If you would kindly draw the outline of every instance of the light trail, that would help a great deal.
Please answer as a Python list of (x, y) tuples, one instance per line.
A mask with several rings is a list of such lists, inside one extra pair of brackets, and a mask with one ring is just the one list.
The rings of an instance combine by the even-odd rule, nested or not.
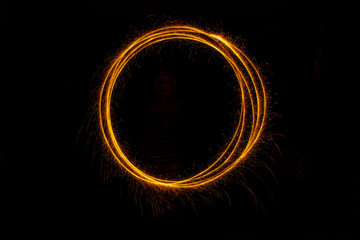
[[(259, 71), (256, 66), (243, 51), (222, 36), (210, 33), (194, 27), (184, 25), (166, 26), (152, 31), (141, 36), (124, 49), (115, 59), (107, 71), (100, 88), (98, 102), (98, 113), (100, 130), (104, 142), (112, 154), (115, 161), (129, 174), (142, 181), (162, 187), (173, 188), (171, 189), (192, 188), (206, 185), (215, 181), (231, 171), (237, 166), (245, 162), (255, 145), (260, 139), (266, 123), (267, 105), (267, 98), (263, 81)], [(129, 61), (141, 51), (154, 44), (163, 42), (169, 40), (182, 40), (199, 42), (208, 46), (216, 50), (227, 62), (231, 67), (237, 80), (241, 95), (239, 99), (239, 115), (233, 135), (228, 142), (224, 144), (225, 149), (213, 163), (205, 169), (191, 177), (181, 180), (174, 180), (162, 179), (151, 175), (137, 168), (131, 161), (130, 157), (125, 154), (114, 134), (113, 125), (111, 119), (111, 109), (112, 95), (115, 84), (119, 76)]]

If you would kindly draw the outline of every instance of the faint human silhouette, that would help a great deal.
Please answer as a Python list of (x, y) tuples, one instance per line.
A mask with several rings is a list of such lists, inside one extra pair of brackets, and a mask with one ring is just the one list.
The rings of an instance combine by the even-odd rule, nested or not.
[(176, 97), (176, 80), (173, 73), (166, 71), (160, 71), (155, 76), (153, 84), (153, 99), (145, 105), (145, 110), (144, 127), (140, 145), (140, 152), (146, 165), (150, 165), (150, 169), (151, 173), (160, 176), (173, 178), (178, 176), (181, 172), (183, 165), (180, 152), (179, 137), (179, 126), (180, 102)]

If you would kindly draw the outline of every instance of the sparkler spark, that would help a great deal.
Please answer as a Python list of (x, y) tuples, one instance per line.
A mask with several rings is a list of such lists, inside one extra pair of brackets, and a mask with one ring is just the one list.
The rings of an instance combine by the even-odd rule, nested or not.
[[(194, 188), (206, 185), (219, 179), (228, 173), (240, 164), (245, 162), (255, 145), (259, 141), (265, 126), (267, 110), (267, 98), (263, 81), (259, 71), (255, 65), (243, 51), (222, 36), (210, 33), (194, 27), (183, 25), (177, 25), (160, 28), (147, 33), (141, 36), (134, 41), (121, 52), (111, 64), (106, 73), (99, 91), (98, 106), (98, 112), (99, 124), (103, 140), (115, 160), (121, 168), (125, 169), (127, 173), (144, 182), (166, 188), (177, 189)], [(233, 71), (237, 81), (241, 94), (239, 98), (239, 112), (236, 126), (233, 135), (225, 145), (224, 150), (214, 162), (205, 169), (187, 179), (177, 180), (164, 179), (150, 175), (136, 167), (133, 163), (130, 156), (126, 155), (114, 133), (111, 117), (111, 108), (113, 91), (116, 81), (122, 81), (118, 77), (132, 58), (140, 52), (154, 44), (163, 42), (168, 40), (181, 40), (192, 41), (204, 44), (214, 49), (221, 54)]]

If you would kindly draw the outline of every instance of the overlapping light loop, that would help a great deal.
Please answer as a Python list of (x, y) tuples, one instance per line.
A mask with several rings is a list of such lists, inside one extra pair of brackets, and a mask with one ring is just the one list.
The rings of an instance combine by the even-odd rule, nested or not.
[[(99, 120), (99, 124), (103, 140), (117, 162), (119, 166), (138, 179), (148, 183), (171, 188), (193, 188), (208, 184), (220, 178), (242, 163), (248, 158), (249, 154), (259, 140), (264, 129), (265, 125), (267, 109), (267, 99), (263, 80), (258, 69), (245, 53), (233, 44), (222, 36), (210, 33), (194, 27), (188, 26), (175, 25), (157, 29), (141, 36), (124, 49), (116, 58), (108, 69), (103, 80), (99, 93), (98, 106)], [(180, 180), (173, 180), (163, 179), (149, 174), (136, 167), (131, 160), (131, 156), (127, 156), (121, 146), (119, 140), (115, 137), (111, 115), (112, 94), (116, 81), (120, 81), (118, 77), (132, 58), (140, 52), (151, 45), (169, 40), (178, 40), (176, 39), (202, 43), (216, 50), (226, 61), (232, 69), (238, 84), (236, 87), (240, 92), (240, 96), (238, 100), (239, 109), (236, 126), (228, 142), (224, 143), (224, 151), (213, 162), (210, 166), (191, 177)]]

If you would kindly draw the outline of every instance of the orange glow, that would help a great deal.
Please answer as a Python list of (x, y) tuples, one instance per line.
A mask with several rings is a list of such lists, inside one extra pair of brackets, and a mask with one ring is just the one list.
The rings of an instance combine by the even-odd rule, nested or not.
[[(267, 99), (263, 81), (259, 71), (253, 62), (246, 56), (244, 52), (222, 36), (214, 34), (189, 26), (179, 26), (178, 25), (165, 27), (152, 31), (141, 36), (124, 49), (116, 58), (108, 69), (103, 80), (99, 93), (98, 106), (98, 110), (99, 124), (103, 140), (115, 160), (121, 168), (125, 169), (127, 173), (144, 182), (162, 187), (177, 189), (188, 188), (193, 188), (206, 185), (219, 179), (248, 159), (249, 155), (259, 141), (265, 125), (267, 109)], [(138, 53), (151, 45), (168, 40), (177, 40), (195, 41), (204, 44), (214, 49), (221, 54), (231, 67), (237, 80), (238, 85), (236, 87), (240, 89), (241, 97), (238, 99), (240, 107), (236, 127), (233, 135), (225, 145), (225, 149), (213, 163), (205, 169), (191, 177), (181, 180), (173, 180), (163, 179), (147, 174), (136, 167), (131, 160), (131, 156), (127, 156), (115, 136), (110, 112), (112, 100), (112, 94), (116, 81), (122, 81), (118, 78), (129, 61)]]

